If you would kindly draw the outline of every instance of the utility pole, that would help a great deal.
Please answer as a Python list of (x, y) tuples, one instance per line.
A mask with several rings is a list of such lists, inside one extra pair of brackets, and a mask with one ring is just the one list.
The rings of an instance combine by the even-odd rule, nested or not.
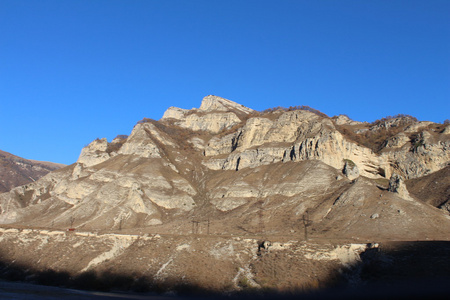
[(119, 231), (123, 230), (122, 229), (123, 218), (122, 216), (119, 222)]
[(309, 213), (307, 209), (305, 212), (305, 213), (302, 218), (304, 227), (304, 231), (305, 241), (309, 240), (308, 239), (308, 235), (307, 228), (312, 225), (312, 221), (309, 218)]
[(200, 222), (198, 221), (193, 220), (191, 221), (192, 223), (192, 234), (196, 234), (198, 233), (199, 225)]
[(258, 232), (263, 233), (265, 232), (265, 227), (263, 217), (264, 217), (263, 200), (259, 200), (261, 201), (258, 201), (258, 214), (259, 222), (258, 227)]

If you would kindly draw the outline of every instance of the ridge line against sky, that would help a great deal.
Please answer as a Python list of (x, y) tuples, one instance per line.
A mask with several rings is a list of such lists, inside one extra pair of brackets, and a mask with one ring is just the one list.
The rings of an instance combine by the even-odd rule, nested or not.
[(373, 121), (388, 115), (409, 114), (423, 120), (442, 122), (450, 117), (450, 1), (300, 1), (252, 1), (167, 0), (163, 1), (73, 0), (62, 1), (52, 0), (35, 1), (1, 0), (0, 5), (0, 121), (0, 149), (25, 158), (69, 164), (75, 162), (83, 146), (98, 137), (112, 139), (119, 134), (129, 134), (136, 122), (145, 117), (159, 119), (170, 105), (185, 108), (199, 107), (203, 97), (210, 94), (226, 98), (256, 110), (279, 106), (308, 105), (329, 115), (345, 114), (358, 121)]

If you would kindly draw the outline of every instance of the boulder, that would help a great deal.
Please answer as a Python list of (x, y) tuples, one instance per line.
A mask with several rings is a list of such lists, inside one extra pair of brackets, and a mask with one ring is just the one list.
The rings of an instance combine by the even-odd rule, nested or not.
[(353, 161), (346, 159), (345, 160), (345, 165), (344, 163), (343, 173), (348, 179), (353, 180), (359, 177), (359, 170), (357, 166)]
[(410, 196), (405, 183), (402, 177), (396, 173), (393, 173), (389, 181), (389, 184), (388, 191), (395, 193), (396, 193), (402, 198), (408, 200), (412, 200), (414, 199)]

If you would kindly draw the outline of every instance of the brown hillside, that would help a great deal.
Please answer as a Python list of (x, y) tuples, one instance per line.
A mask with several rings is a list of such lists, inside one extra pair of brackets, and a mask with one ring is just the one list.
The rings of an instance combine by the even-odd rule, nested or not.
[(62, 167), (65, 165), (48, 162), (44, 162), (24, 159), (4, 151), (0, 150), (0, 192), (6, 192), (15, 187), (23, 185), (37, 180), (52, 171)]
[(407, 181), (407, 187), (411, 194), (425, 202), (439, 208), (450, 202), (450, 166), (449, 166), (441, 170), (421, 178), (413, 179)]

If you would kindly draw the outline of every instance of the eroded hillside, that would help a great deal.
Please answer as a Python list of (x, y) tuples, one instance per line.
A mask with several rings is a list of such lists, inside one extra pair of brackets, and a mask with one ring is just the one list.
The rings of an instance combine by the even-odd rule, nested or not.
[(77, 163), (51, 173), (39, 180), (0, 195), (0, 223), (32, 227), (63, 228), (74, 227), (85, 230), (140, 230), (151, 233), (188, 233), (193, 231), (192, 226), (208, 227), (210, 232), (241, 234), (267, 233), (285, 235), (298, 235), (303, 229), (303, 218), (307, 215), (311, 222), (311, 232), (319, 236), (400, 238), (415, 239), (430, 235), (434, 238), (447, 238), (450, 227), (447, 205), (440, 205), (440, 210), (420, 200), (421, 194), (408, 192), (404, 180), (413, 180), (418, 184), (423, 176), (445, 169), (450, 162), (450, 127), (429, 122), (419, 122), (408, 116), (384, 119), (371, 124), (352, 121), (344, 116), (330, 118), (308, 107), (295, 107), (257, 112), (229, 100), (214, 96), (206, 96), (199, 109), (186, 110), (172, 107), (168, 109), (161, 120), (144, 119), (137, 124), (129, 136), (119, 136), (110, 143), (105, 139), (97, 139), (83, 149)]
[[(314, 291), (316, 297), (324, 298), (349, 297), (366, 297), (368, 292), (375, 297), (390, 298), (400, 295), (410, 298), (418, 295), (442, 297), (448, 293), (448, 276), (450, 269), (448, 258), (449, 242), (405, 242), (355, 243), (325, 240), (301, 241), (285, 238), (261, 239), (222, 235), (107, 234), (88, 232), (69, 232), (53, 230), (7, 229), (0, 228), (0, 278), (32, 282), (43, 285), (54, 285), (80, 289), (108, 291), (124, 291), (169, 293), (170, 297), (188, 295), (242, 295), (246, 300), (250, 296), (263, 296), (278, 299), (282, 296), (298, 296), (302, 293)], [(129, 298), (141, 298), (135, 294)], [(3, 284), (0, 292), (4, 292)]]
[(136, 124), (129, 136), (119, 136), (111, 142), (99, 138), (83, 148), (77, 163), (54, 171), (34, 182), (18, 187), (0, 196), (0, 277), (89, 289), (119, 288), (148, 291), (197, 290), (224, 293), (246, 290), (302, 291), (344, 284), (350, 285), (381, 278), (388, 282), (414, 273), (414, 266), (437, 271), (424, 273), (428, 279), (436, 277), (440, 280), (448, 273), (447, 242), (434, 242), (426, 245), (407, 242), (421, 240), (449, 240), (450, 227), (449, 198), (450, 126), (428, 122), (420, 122), (409, 116), (396, 116), (369, 123), (355, 122), (344, 116), (330, 118), (309, 107), (276, 108), (258, 112), (220, 97), (206, 96), (199, 109), (169, 108), (160, 121), (145, 119)]

